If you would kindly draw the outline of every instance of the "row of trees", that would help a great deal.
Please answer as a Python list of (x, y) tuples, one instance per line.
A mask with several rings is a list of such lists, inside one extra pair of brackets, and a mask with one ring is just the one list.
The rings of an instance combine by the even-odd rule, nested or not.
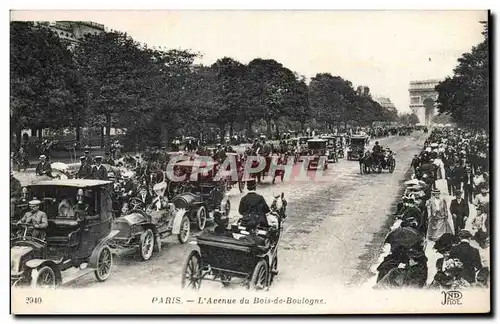
[(489, 125), (489, 50), (488, 27), (487, 22), (481, 22), (484, 26), (483, 34), (484, 38), (482, 42), (473, 48), (471, 52), (463, 54), (458, 60), (458, 64), (452, 77), (448, 77), (436, 87), (438, 94), (438, 106), (440, 114), (451, 116), (459, 125), (487, 130)]
[(304, 129), (309, 126), (326, 130), (337, 124), (349, 122), (365, 125), (375, 121), (395, 121), (397, 116), (383, 108), (369, 96), (356, 93), (351, 83), (343, 78), (326, 73), (317, 74), (308, 84), (304, 78), (274, 60), (257, 58), (245, 65), (231, 58), (225, 57), (217, 60), (211, 67), (193, 64), (199, 54), (184, 50), (157, 50), (140, 44), (126, 34), (114, 31), (87, 35), (73, 49), (46, 26), (25, 22), (11, 22), (11, 105), (11, 128), (18, 138), (22, 129), (59, 129), (71, 127), (78, 129), (87, 126), (105, 127), (109, 138), (111, 128), (125, 128), (129, 140), (152, 145), (168, 141), (172, 136), (180, 134), (197, 136), (201, 133), (216, 130), (222, 134), (245, 130), (250, 131), (256, 125), (265, 125), (268, 135), (277, 135), (287, 128)]

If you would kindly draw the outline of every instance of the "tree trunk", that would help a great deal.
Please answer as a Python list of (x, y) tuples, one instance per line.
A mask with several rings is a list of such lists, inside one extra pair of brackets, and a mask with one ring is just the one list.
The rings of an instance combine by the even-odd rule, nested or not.
[(112, 118), (110, 114), (109, 113), (106, 117), (106, 135), (104, 143), (104, 146), (107, 147), (110, 143), (110, 133), (112, 121)]
[(38, 137), (41, 141), (43, 138), (43, 128), (39, 128), (37, 129)]
[(226, 124), (224, 123), (220, 124), (219, 123), (219, 127), (220, 135), (219, 133), (220, 139), (220, 143), (223, 144), (224, 144), (225, 130)]
[(270, 141), (272, 138), (272, 127), (271, 120), (269, 117), (266, 121), (267, 125), (267, 135)]
[(76, 142), (80, 142), (81, 129), (80, 125), (77, 125), (76, 128), (75, 133), (76, 131)]
[(16, 131), (15, 129), (16, 144), (16, 148), (19, 148), (21, 144), (22, 135), (21, 134), (22, 131), (21, 127), (17, 127)]
[(276, 139), (280, 140), (278, 139), (280, 139), (280, 134), (278, 122), (278, 119), (275, 120), (276, 135)]
[(166, 149), (169, 150), (170, 145), (168, 128), (166, 124), (167, 123), (162, 123), (161, 128), (161, 141), (162, 141), (164, 146), (168, 148)]
[(100, 129), (100, 133), (101, 137), (100, 140), (100, 144), (101, 150), (105, 145), (105, 127), (101, 126)]

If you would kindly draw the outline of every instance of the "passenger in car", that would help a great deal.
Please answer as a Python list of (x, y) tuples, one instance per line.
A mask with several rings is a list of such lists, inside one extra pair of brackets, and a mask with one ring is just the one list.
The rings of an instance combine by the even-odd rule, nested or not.
[(247, 223), (246, 228), (246, 230), (249, 234), (243, 236), (238, 239), (238, 240), (251, 243), (256, 245), (260, 247), (267, 248), (269, 245), (269, 240), (263, 238), (257, 235), (257, 222), (251, 220)]

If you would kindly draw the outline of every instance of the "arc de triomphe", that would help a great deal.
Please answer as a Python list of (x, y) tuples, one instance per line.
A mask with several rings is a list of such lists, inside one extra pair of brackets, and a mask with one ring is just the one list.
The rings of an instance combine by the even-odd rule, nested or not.
[(433, 117), (437, 114), (436, 102), (439, 94), (435, 91), (435, 87), (442, 81), (434, 78), (429, 80), (411, 81), (409, 89), (410, 101), (410, 108), (415, 115), (417, 115), (421, 124), (430, 125)]

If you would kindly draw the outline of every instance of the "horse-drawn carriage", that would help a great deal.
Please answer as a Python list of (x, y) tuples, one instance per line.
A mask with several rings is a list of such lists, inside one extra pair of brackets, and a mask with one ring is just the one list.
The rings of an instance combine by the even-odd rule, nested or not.
[[(283, 234), (283, 223), (286, 216), (286, 201), (283, 194), (275, 198), (271, 206), (271, 216), (276, 221), (267, 228), (257, 228), (256, 232), (249, 233), (240, 223), (232, 225), (231, 229), (225, 228), (223, 233), (205, 232), (196, 239), (199, 250), (192, 250), (187, 257), (183, 270), (181, 284), (183, 288), (199, 289), (203, 280), (218, 281), (226, 286), (232, 283), (242, 285), (253, 290), (267, 289), (272, 283), (278, 272), (278, 251), (279, 243)], [(257, 243), (262, 241), (264, 245)], [(258, 237), (257, 241), (253, 237)]]
[[(45, 238), (35, 237), (33, 227), (29, 224), (14, 223), (14, 234), (16, 228), (21, 230), (11, 241), (11, 285), (30, 285), (34, 287), (43, 287), (52, 288), (93, 272), (99, 282), (107, 279), (111, 273), (112, 255), (108, 243), (118, 232), (111, 229), (112, 218), (111, 201), (111, 182), (107, 181), (93, 180), (70, 179), (68, 180), (45, 180), (26, 187), (30, 199), (38, 200), (41, 210), (47, 214), (48, 220), (48, 226), (45, 230), (37, 229)], [(76, 267), (77, 272), (63, 277), (65, 271)], [(77, 207), (73, 207), (73, 201), (77, 201)]]
[(377, 156), (372, 152), (365, 152), (363, 156), (359, 158), (360, 168), (360, 174), (375, 172), (380, 173), (384, 170), (388, 170), (391, 174), (395, 171), (396, 161), (394, 157), (395, 153), (388, 149), (383, 149), (381, 153)]

